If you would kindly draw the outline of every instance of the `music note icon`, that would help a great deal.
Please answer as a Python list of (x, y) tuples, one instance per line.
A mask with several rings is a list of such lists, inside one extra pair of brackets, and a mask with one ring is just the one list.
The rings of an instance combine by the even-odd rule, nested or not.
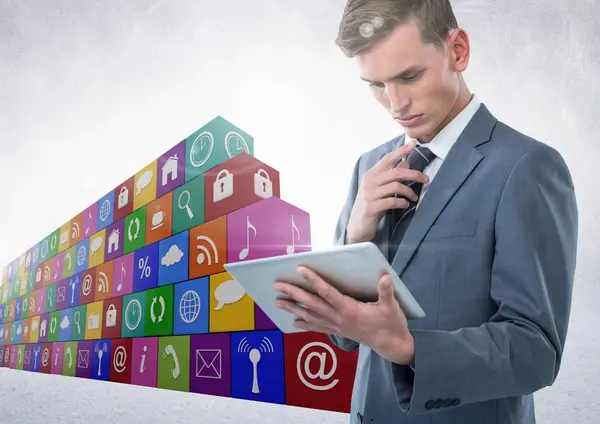
[(292, 244), (287, 246), (286, 251), (288, 255), (294, 253), (295, 251), (295, 242), (294, 229), (298, 236), (298, 241), (300, 238), (300, 234), (299, 230), (296, 225), (293, 213), (292, 216)]
[(124, 277), (126, 276), (126, 270), (122, 261), (121, 263), (121, 268), (120, 281), (116, 289), (118, 293), (119, 291), (120, 293), (122, 286)]
[(250, 252), (250, 248), (249, 231), (251, 228), (254, 232), (254, 237), (252, 238), (255, 238), (257, 234), (257, 230), (251, 223), (248, 215), (246, 218), (246, 247), (245, 247), (240, 251), (239, 255), (239, 259), (242, 260), (246, 259)]
[(92, 226), (92, 217), (91, 210), (88, 210), (88, 223), (87, 227), (85, 231), (85, 235), (87, 235), (89, 232)]

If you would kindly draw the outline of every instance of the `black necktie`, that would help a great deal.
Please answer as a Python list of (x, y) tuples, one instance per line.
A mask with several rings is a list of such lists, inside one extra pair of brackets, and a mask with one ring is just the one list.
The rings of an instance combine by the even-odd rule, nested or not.
[[(391, 210), (391, 228), (390, 243), (389, 260), (391, 262), (406, 231), (410, 222), (414, 215), (418, 203), (409, 201), (409, 207), (402, 209), (395, 209)], [(436, 156), (436, 155), (427, 148), (422, 145), (417, 145), (409, 154), (406, 159), (408, 163), (408, 168), (423, 172), (424, 170)], [(414, 191), (417, 196), (420, 196), (423, 183), (411, 181), (405, 184)]]

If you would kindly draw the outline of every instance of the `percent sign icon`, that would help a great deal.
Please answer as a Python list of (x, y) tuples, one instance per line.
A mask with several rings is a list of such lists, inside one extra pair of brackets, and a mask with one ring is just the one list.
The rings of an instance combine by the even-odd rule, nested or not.
[(147, 256), (144, 258), (139, 260), (138, 264), (138, 268), (141, 270), (141, 274), (140, 278), (145, 278), (143, 277), (149, 278), (151, 274), (151, 269), (149, 265), (148, 267), (148, 261), (149, 257)]

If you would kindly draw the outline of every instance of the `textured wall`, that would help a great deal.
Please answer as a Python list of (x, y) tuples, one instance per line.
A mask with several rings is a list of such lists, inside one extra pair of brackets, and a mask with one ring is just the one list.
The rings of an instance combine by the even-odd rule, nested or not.
[[(332, 45), (343, 4), (342, 0), (165, 1), (38, 1), (0, 0), (0, 182), (3, 193), (0, 210), (0, 264), (7, 262), (202, 123), (220, 113), (257, 137), (257, 157), (282, 171), (282, 197), (312, 213), (313, 239), (318, 246), (329, 244), (338, 210), (318, 204), (325, 196), (341, 206), (351, 168), (357, 155), (396, 134), (399, 129), (376, 105), (358, 79), (355, 67)], [(600, 409), (600, 335), (595, 324), (600, 321), (598, 264), (600, 231), (597, 219), (600, 148), (598, 144), (600, 81), (600, 45), (595, 36), (600, 30), (600, 3), (592, 0), (492, 0), (458, 1), (453, 1), (460, 23), (471, 35), (473, 57), (466, 76), (469, 86), (501, 120), (557, 148), (565, 156), (575, 179), (580, 211), (580, 246), (571, 323), (562, 370), (555, 385), (536, 394), (539, 423), (597, 423)], [(230, 400), (0, 369), (0, 423), (106, 422), (116, 415), (125, 422), (226, 422), (266, 423), (281, 419), (291, 422), (347, 422), (344, 415)], [(322, 186), (326, 178), (332, 191), (307, 193), (306, 186)], [(319, 172), (305, 173), (306, 162)]]

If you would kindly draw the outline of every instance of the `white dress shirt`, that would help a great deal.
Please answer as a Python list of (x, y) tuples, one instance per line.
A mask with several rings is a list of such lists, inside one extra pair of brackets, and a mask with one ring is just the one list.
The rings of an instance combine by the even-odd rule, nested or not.
[[(417, 205), (417, 209), (420, 204), (436, 174), (451, 148), (479, 108), (481, 103), (477, 97), (473, 95), (472, 99), (464, 109), (451, 121), (428, 143), (421, 143), (417, 140), (415, 140), (417, 144), (429, 148), (436, 156), (430, 164), (424, 169), (424, 173), (429, 177), (429, 183), (423, 184)], [(413, 139), (406, 135), (406, 144)]]

